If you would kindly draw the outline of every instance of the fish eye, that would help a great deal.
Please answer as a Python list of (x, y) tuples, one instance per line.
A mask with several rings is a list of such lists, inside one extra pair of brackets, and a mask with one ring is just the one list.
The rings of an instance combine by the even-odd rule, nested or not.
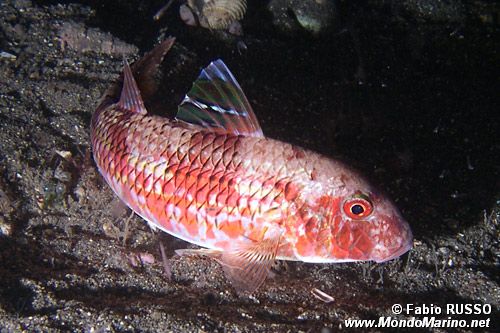
[(370, 215), (373, 210), (373, 206), (369, 199), (364, 195), (360, 195), (358, 194), (346, 200), (343, 206), (344, 213), (349, 217), (353, 219), (359, 219), (364, 218)]
[(355, 215), (359, 215), (363, 214), (365, 210), (363, 206), (359, 204), (355, 204), (351, 206), (350, 211), (351, 213)]

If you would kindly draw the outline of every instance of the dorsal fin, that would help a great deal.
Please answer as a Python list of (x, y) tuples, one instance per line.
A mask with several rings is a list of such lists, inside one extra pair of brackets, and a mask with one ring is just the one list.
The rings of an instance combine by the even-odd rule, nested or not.
[(136, 82), (134, 78), (131, 70), (129, 64), (125, 61), (123, 73), (123, 85), (119, 102), (118, 101), (118, 106), (125, 110), (130, 111), (135, 113), (146, 114), (147, 112), (145, 107), (139, 90)]
[(263, 132), (251, 107), (239, 84), (226, 66), (223, 61), (219, 59), (213, 62), (203, 70), (182, 102), (179, 106), (176, 118), (183, 121), (205, 127), (217, 132), (227, 133), (246, 136), (263, 137)]

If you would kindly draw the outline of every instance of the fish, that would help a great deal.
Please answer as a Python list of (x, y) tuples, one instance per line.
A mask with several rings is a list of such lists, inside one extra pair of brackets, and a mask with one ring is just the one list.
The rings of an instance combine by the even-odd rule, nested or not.
[(331, 263), (361, 261), (385, 262), (400, 256), (412, 248), (413, 238), (410, 227), (393, 202), (350, 167), (342, 162), (292, 144), (266, 137), (251, 106), (237, 81), (222, 60), (215, 60), (202, 70), (191, 89), (180, 103), (175, 117), (164, 117), (153, 114), (146, 109), (140, 87), (145, 73), (151, 73), (171, 48), (175, 40), (171, 36), (133, 65), (124, 64), (122, 79), (108, 89), (91, 118), (91, 141), (94, 159), (100, 173), (117, 196), (154, 229), (158, 229), (202, 248), (178, 250), (179, 255), (204, 255), (216, 260), (237, 292), (252, 293), (263, 284), (276, 260), (287, 260), (311, 263)]

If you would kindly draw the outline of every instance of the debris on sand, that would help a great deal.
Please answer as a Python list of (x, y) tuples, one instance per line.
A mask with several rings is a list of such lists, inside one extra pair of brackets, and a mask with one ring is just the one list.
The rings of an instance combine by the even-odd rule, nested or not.
[(67, 47), (81, 53), (92, 52), (117, 56), (129, 55), (138, 53), (138, 48), (119, 39), (108, 33), (106, 33), (94, 28), (87, 28), (84, 24), (75, 22), (64, 22), (59, 31), (59, 36), (61, 43), (61, 47), (64, 51)]

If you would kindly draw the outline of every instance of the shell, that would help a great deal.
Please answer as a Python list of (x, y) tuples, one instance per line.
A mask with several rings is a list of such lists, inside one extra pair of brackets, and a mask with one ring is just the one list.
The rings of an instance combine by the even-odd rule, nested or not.
[(246, 0), (188, 0), (187, 4), (197, 16), (202, 27), (217, 30), (224, 30), (229, 28), (231, 24), (243, 18), (247, 7)]

